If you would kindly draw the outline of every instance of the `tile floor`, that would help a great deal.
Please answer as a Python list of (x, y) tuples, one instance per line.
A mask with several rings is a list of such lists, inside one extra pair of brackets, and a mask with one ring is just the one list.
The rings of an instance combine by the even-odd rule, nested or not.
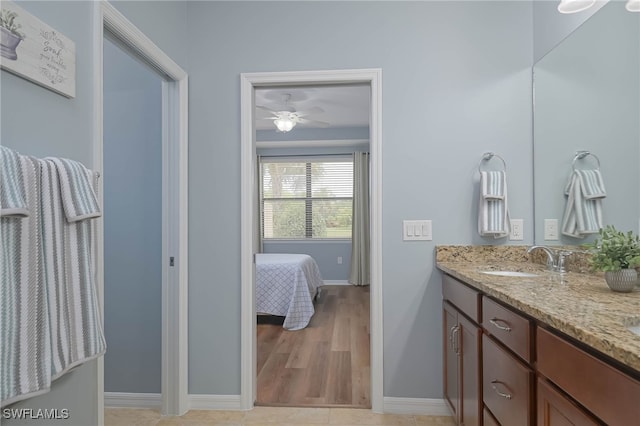
[(186, 426), (207, 425), (216, 425), (237, 426), (246, 425), (255, 426), (266, 425), (275, 426), (334, 425), (348, 426), (353, 425), (447, 426), (454, 426), (453, 418), (449, 417), (387, 414), (374, 414), (370, 410), (342, 408), (310, 408), (256, 407), (250, 411), (214, 411), (192, 410), (182, 417), (175, 417), (163, 418), (157, 410), (145, 409), (123, 409), (111, 408), (105, 410), (105, 426), (169, 426), (182, 425)]

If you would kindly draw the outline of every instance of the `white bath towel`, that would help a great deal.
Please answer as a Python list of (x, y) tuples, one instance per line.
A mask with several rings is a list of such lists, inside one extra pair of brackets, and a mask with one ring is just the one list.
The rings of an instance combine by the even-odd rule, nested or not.
[(565, 187), (565, 194), (567, 197), (566, 205), (561, 229), (562, 234), (577, 238), (583, 238), (590, 234), (598, 233), (603, 226), (602, 200), (606, 197), (606, 192), (601, 174), (599, 170), (584, 170), (581, 169), (573, 171)]
[(48, 302), (42, 264), (40, 206), (40, 171), (39, 160), (32, 157), (19, 156), (17, 166), (20, 170), (14, 169), (11, 174), (22, 178), (13, 182), (14, 196), (19, 193), (27, 214), (20, 213), (0, 217), (0, 234), (2, 259), (0, 261), (0, 406), (4, 406), (48, 391), (51, 381), (51, 352)]
[(13, 216), (28, 216), (28, 211), (24, 183), (23, 171), (19, 153), (6, 147), (0, 146), (0, 216), (10, 215)]
[(68, 221), (73, 222), (85, 219), (99, 217), (101, 214), (93, 186), (93, 172), (85, 168), (83, 164), (70, 159), (49, 157), (45, 159), (54, 163), (58, 174), (62, 199), (62, 204)]
[(103, 354), (106, 348), (98, 305), (95, 283), (95, 262), (92, 246), (94, 242), (94, 221), (86, 220), (68, 221), (64, 211), (63, 190), (56, 162), (51, 159), (40, 160), (42, 168), (42, 207), (44, 263), (46, 283), (49, 299), (49, 314), (51, 326), (52, 364), (52, 379), (59, 377), (74, 367)]
[(510, 234), (510, 221), (507, 200), (507, 192), (506, 171), (480, 171), (480, 190), (478, 220), (478, 231), (481, 236), (492, 236), (495, 238), (503, 238)]

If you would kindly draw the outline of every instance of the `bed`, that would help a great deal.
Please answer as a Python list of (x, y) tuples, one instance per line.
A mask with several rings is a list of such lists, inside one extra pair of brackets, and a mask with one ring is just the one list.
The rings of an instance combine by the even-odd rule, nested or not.
[(317, 263), (311, 256), (304, 254), (266, 254), (262, 253), (256, 255), (256, 312), (260, 314), (267, 314), (285, 317), (283, 328), (290, 330), (297, 330), (305, 328), (308, 324), (315, 311), (313, 303), (315, 297), (323, 283)]

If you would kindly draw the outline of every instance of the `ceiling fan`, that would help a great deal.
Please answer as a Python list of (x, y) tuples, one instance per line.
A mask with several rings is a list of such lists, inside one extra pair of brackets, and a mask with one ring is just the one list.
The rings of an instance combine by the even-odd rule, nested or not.
[(272, 115), (267, 117), (263, 117), (263, 119), (272, 120), (278, 131), (283, 132), (287, 132), (293, 129), (298, 123), (314, 125), (318, 127), (326, 127), (330, 125), (329, 123), (312, 119), (306, 118), (307, 116), (324, 112), (322, 108), (316, 106), (303, 111), (297, 111), (295, 107), (290, 104), (291, 94), (286, 93), (283, 97), (283, 107), (277, 110), (263, 106), (256, 105), (256, 108), (267, 112)]

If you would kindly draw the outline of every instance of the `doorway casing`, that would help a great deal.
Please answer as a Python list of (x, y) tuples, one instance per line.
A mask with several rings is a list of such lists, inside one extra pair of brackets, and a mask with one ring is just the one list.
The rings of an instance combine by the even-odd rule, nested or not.
[(371, 351), (371, 399), (373, 412), (383, 413), (383, 330), (382, 285), (382, 162), (381, 136), (382, 69), (344, 70), (252, 73), (241, 73), (241, 292), (241, 409), (251, 409), (255, 403), (257, 388), (257, 359), (254, 255), (257, 251), (258, 242), (257, 219), (259, 215), (257, 200), (257, 165), (254, 117), (256, 87), (334, 84), (369, 84), (371, 88), (370, 125), (371, 243), (370, 325)]
[[(188, 74), (106, 0), (94, 3), (94, 107), (93, 169), (103, 173), (103, 40), (106, 32), (134, 56), (154, 69), (162, 78), (162, 299), (162, 336), (161, 407), (163, 415), (183, 415), (188, 409), (188, 257)], [(104, 293), (104, 222), (99, 218), (96, 246), (96, 270), (99, 301), (103, 313)], [(98, 392), (98, 424), (104, 424), (104, 361), (102, 357), (98, 359)], [(101, 178), (99, 191), (100, 203), (103, 206), (103, 182)]]

